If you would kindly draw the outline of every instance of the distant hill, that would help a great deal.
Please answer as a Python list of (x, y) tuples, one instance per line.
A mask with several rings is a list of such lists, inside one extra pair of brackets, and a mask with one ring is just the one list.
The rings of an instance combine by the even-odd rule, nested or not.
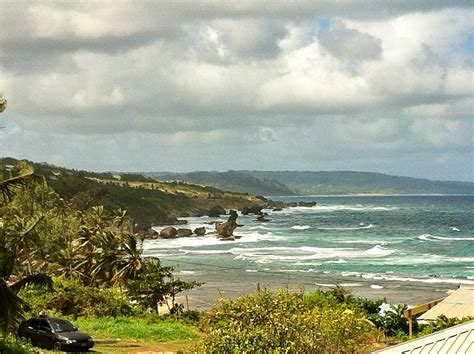
[(294, 193), (284, 184), (273, 178), (264, 176), (260, 177), (256, 177), (245, 171), (231, 171), (225, 172), (212, 172), (202, 171), (186, 173), (144, 173), (145, 177), (150, 177), (162, 181), (183, 181), (191, 183), (210, 186), (224, 190), (232, 191), (257, 195), (293, 195)]
[(176, 180), (211, 186), (230, 191), (235, 191), (259, 195), (314, 195), (337, 194), (441, 194), (474, 194), (474, 183), (467, 182), (441, 181), (388, 175), (379, 173), (365, 172), (341, 171), (230, 171), (226, 172), (201, 172), (179, 173), (147, 173), (143, 175), (165, 181)]
[[(178, 216), (203, 215), (213, 206), (220, 205), (227, 209), (240, 209), (245, 206), (262, 205), (266, 203), (265, 199), (242, 193), (225, 191), (212, 187), (179, 182), (162, 183), (146, 177), (140, 174), (116, 173), (100, 173), (74, 170), (43, 163), (28, 162), (34, 166), (36, 174), (44, 177), (49, 187), (53, 189), (63, 198), (71, 203), (76, 209), (83, 210), (98, 205), (103, 205), (107, 210), (111, 211), (119, 208), (127, 210), (139, 227), (145, 229), (154, 224), (166, 224), (175, 223)], [(18, 172), (15, 166), (19, 161), (12, 158), (1, 158), (0, 163), (0, 178), (8, 178), (10, 173), (14, 175)]]

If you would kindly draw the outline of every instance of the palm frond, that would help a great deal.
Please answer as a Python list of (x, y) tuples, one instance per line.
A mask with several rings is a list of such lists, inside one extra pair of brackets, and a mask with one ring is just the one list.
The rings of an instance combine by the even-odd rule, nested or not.
[(0, 181), (0, 191), (2, 192), (3, 200), (6, 203), (10, 202), (18, 189), (25, 187), (28, 183), (36, 178), (33, 169), (18, 176), (13, 177), (2, 181)]
[(0, 323), (1, 327), (0, 329), (5, 335), (14, 324), (18, 324), (23, 318), (24, 313), (28, 308), (28, 304), (19, 297), (17, 295), (5, 281), (4, 279), (0, 279)]
[(39, 273), (41, 274), (37, 274), (26, 277), (21, 280), (10, 286), (11, 290), (16, 294), (20, 290), (25, 287), (30, 285), (34, 285), (44, 287), (48, 289), (52, 289), (53, 283), (52, 278), (49, 276), (45, 274)]

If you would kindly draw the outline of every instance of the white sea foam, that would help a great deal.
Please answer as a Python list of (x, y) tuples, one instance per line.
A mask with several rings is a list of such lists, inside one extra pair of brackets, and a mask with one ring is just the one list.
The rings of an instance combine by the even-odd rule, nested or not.
[(379, 245), (377, 245), (370, 249), (365, 251), (365, 255), (366, 254), (373, 256), (386, 256), (390, 255), (396, 251), (394, 250), (392, 250)]
[[(145, 251), (154, 249), (157, 250), (181, 248), (193, 247), (214, 246), (218, 245), (221, 246), (225, 243), (211, 234), (207, 236), (197, 237), (196, 236), (171, 239), (166, 239), (146, 240), (143, 245)], [(270, 232), (263, 234), (256, 232), (242, 232), (242, 238), (238, 239), (237, 243), (252, 243), (264, 240), (267, 241), (275, 241), (275, 237)], [(283, 238), (279, 238), (280, 241)]]
[(369, 288), (376, 289), (383, 289), (383, 286), (374, 284), (369, 286), (371, 287)]
[(190, 274), (194, 274), (197, 272), (193, 271), (189, 271), (183, 270), (178, 273), (185, 275)]
[(460, 232), (460, 229), (456, 227), (450, 227), (450, 229), (451, 231)]
[(318, 227), (319, 230), (331, 230), (348, 231), (355, 230), (370, 229), (375, 227), (375, 225), (371, 224), (370, 224), (366, 226), (352, 227)]
[(457, 284), (474, 285), (474, 280), (464, 279), (444, 278), (438, 277), (422, 278), (408, 277), (394, 276), (379, 274), (369, 273), (365, 273), (367, 274), (362, 274), (362, 278), (366, 279), (377, 280), (393, 281), (406, 282), (411, 282), (434, 283), (442, 283)]
[(425, 241), (470, 241), (474, 241), (474, 237), (450, 237), (434, 236), (430, 234), (425, 234), (418, 236), (418, 239)]
[(295, 225), (291, 227), (291, 229), (298, 230), (306, 230), (311, 228), (311, 226), (307, 225)]
[(343, 264), (348, 262), (342, 259), (337, 259), (339, 260), (331, 261), (327, 261), (323, 263), (330, 264)]
[(360, 204), (358, 205), (317, 205), (313, 207), (305, 207), (299, 206), (286, 209), (279, 213), (284, 214), (304, 213), (302, 214), (313, 213), (323, 213), (341, 211), (369, 212), (373, 211), (377, 212), (382, 211), (391, 211), (399, 209), (398, 207), (392, 207), (370, 206), (365, 206)]

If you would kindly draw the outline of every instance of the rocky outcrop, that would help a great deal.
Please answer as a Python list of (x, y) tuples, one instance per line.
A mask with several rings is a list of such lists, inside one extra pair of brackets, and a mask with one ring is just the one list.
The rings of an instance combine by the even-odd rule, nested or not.
[(256, 220), (262, 222), (269, 222), (270, 220), (266, 218), (265, 219), (265, 215), (264, 213), (260, 213), (257, 218)]
[(178, 230), (175, 228), (171, 226), (170, 226), (163, 228), (160, 233), (160, 237), (165, 239), (176, 238), (178, 233)]
[(202, 236), (206, 234), (206, 228), (204, 227), (199, 227), (193, 230), (194, 234), (196, 234), (198, 236)]
[(145, 233), (144, 231), (143, 237), (146, 239), (157, 239), (159, 237), (159, 233), (155, 230), (151, 228), (149, 228)]
[(280, 207), (275, 207), (277, 208), (273, 208), (272, 211), (275, 212), (281, 211), (284, 210)]
[(179, 228), (177, 231), (177, 237), (188, 237), (192, 236), (193, 232), (192, 230), (184, 228)]
[(233, 238), (233, 231), (236, 229), (237, 225), (236, 220), (238, 216), (237, 212), (235, 210), (231, 210), (230, 215), (227, 221), (223, 223), (217, 224), (215, 225), (218, 238), (227, 239)]
[(245, 206), (241, 211), (242, 215), (256, 214), (254, 215), (256, 215), (260, 213), (263, 208), (263, 206), (260, 206), (256, 205), (254, 206)]
[(308, 202), (300, 202), (302, 201), (298, 202), (298, 206), (305, 207), (312, 207), (316, 206), (317, 202), (312, 201)]
[(226, 213), (225, 209), (221, 206), (219, 205), (217, 205), (208, 210), (207, 215), (210, 217), (218, 217), (222, 215), (225, 215)]

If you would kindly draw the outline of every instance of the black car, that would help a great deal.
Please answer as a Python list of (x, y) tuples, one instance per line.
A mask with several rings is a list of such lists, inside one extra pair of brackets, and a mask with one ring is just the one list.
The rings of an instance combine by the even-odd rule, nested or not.
[(18, 336), (30, 339), (33, 345), (49, 349), (53, 349), (67, 351), (87, 351), (94, 346), (94, 340), (87, 334), (80, 331), (68, 321), (63, 319), (46, 316), (41, 316), (36, 318), (32, 318), (21, 323), (18, 330)]

